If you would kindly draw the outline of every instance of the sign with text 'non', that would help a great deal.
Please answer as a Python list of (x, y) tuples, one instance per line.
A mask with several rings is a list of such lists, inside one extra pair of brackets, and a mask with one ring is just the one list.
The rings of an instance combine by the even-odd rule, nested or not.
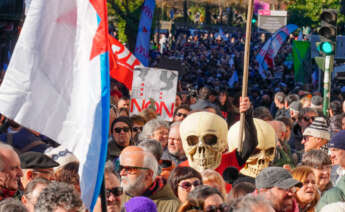
[(264, 10), (260, 9), (258, 12), (258, 28), (261, 30), (259, 31), (273, 33), (279, 29), (287, 24), (287, 11), (273, 10)]
[(132, 91), (130, 105), (130, 110), (131, 114), (137, 114), (145, 109), (154, 105), (156, 112), (162, 120), (171, 121), (173, 117), (173, 113), (175, 108), (175, 103), (177, 84), (178, 76), (178, 72), (164, 69), (145, 67), (140, 67), (135, 69), (133, 77)]

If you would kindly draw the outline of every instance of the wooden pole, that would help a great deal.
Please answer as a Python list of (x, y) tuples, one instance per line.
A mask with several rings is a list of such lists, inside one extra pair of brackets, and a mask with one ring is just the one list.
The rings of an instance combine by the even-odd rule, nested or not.
[[(242, 92), (242, 99), (247, 96), (248, 80), (248, 72), (250, 55), (250, 51), (251, 31), (252, 26), (253, 8), (253, 0), (248, 0), (247, 23), (246, 21), (246, 36), (245, 45), (244, 60), (243, 71)], [(243, 147), (243, 141), (242, 143), (243, 138), (244, 124), (245, 118), (245, 114), (242, 112), (240, 115), (240, 122), (239, 147), (238, 151), (242, 151)]]

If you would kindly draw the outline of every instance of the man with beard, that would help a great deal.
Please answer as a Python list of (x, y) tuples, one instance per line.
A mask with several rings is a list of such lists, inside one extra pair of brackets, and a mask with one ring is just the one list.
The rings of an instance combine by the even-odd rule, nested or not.
[(296, 190), (295, 186), (302, 186), (302, 183), (292, 178), (291, 174), (285, 169), (280, 167), (267, 167), (260, 172), (260, 174), (256, 177), (255, 181), (257, 192), (265, 197), (266, 199), (272, 203), (272, 205), (276, 212), (290, 212), (298, 210), (298, 206), (296, 201), (294, 197)]
[(20, 160), (17, 153), (16, 153), (12, 147), (6, 144), (0, 143), (0, 200), (2, 200), (8, 198), (13, 198), (17, 196), (19, 197), (19, 190), (21, 185), (20, 180), (20, 179), (23, 175), (20, 164)]
[(164, 179), (157, 177), (158, 173), (158, 163), (155, 157), (149, 152), (144, 151), (141, 147), (135, 146), (129, 146), (124, 149), (121, 153), (119, 158), (120, 160), (120, 165), (121, 185), (123, 188), (125, 193), (122, 199), (122, 207), (130, 198), (137, 196), (144, 196), (149, 198), (154, 201), (157, 206), (158, 212), (178, 211), (177, 210), (179, 206), (179, 202), (175, 196), (171, 189)]
[(130, 119), (127, 117), (122, 116), (117, 118), (112, 122), (111, 127), (111, 138), (108, 143), (108, 150), (107, 159), (113, 161), (117, 159), (124, 148), (132, 144), (131, 142), (132, 130), (132, 125)]
[(108, 161), (105, 166), (105, 186), (106, 192), (107, 208), (107, 212), (120, 212), (121, 210), (121, 197), (123, 193), (123, 189), (120, 185), (120, 181), (119, 177), (115, 174), (114, 169), (113, 163), (110, 161)]

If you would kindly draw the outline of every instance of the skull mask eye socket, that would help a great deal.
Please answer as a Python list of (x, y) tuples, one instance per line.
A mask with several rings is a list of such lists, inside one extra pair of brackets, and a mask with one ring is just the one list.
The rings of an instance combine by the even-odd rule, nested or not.
[(197, 136), (195, 136), (191, 135), (193, 136), (189, 136), (188, 135), (187, 140), (188, 145), (193, 146), (197, 144), (199, 140)]
[(217, 144), (217, 140), (218, 140), (216, 136), (215, 135), (207, 134), (209, 135), (205, 135), (203, 138), (206, 145), (212, 145), (210, 146)]
[(274, 151), (274, 150), (273, 146), (272, 148), (270, 148), (266, 150), (266, 154), (270, 156), (273, 155)]

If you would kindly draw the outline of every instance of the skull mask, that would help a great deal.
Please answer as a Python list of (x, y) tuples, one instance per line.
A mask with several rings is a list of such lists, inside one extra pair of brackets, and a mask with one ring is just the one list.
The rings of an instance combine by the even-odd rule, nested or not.
[(215, 169), (220, 165), (221, 161), (221, 157), (227, 146), (226, 138), (227, 130), (227, 124), (225, 120), (219, 116), (213, 113), (207, 112), (196, 112), (186, 117), (182, 122), (180, 126), (180, 133), (183, 145), (183, 148), (187, 156), (188, 160), (190, 166), (200, 172), (207, 169)]
[[(260, 119), (254, 119), (254, 123), (257, 131), (258, 143), (257, 147), (252, 154), (248, 159), (244, 167), (240, 172), (245, 175), (255, 178), (264, 168), (268, 167), (270, 162), (274, 160), (276, 145), (276, 137), (275, 132), (272, 126), (268, 123)], [(239, 128), (240, 122), (236, 122), (230, 129), (228, 133), (229, 151), (233, 151), (239, 147), (238, 136), (239, 132)]]

